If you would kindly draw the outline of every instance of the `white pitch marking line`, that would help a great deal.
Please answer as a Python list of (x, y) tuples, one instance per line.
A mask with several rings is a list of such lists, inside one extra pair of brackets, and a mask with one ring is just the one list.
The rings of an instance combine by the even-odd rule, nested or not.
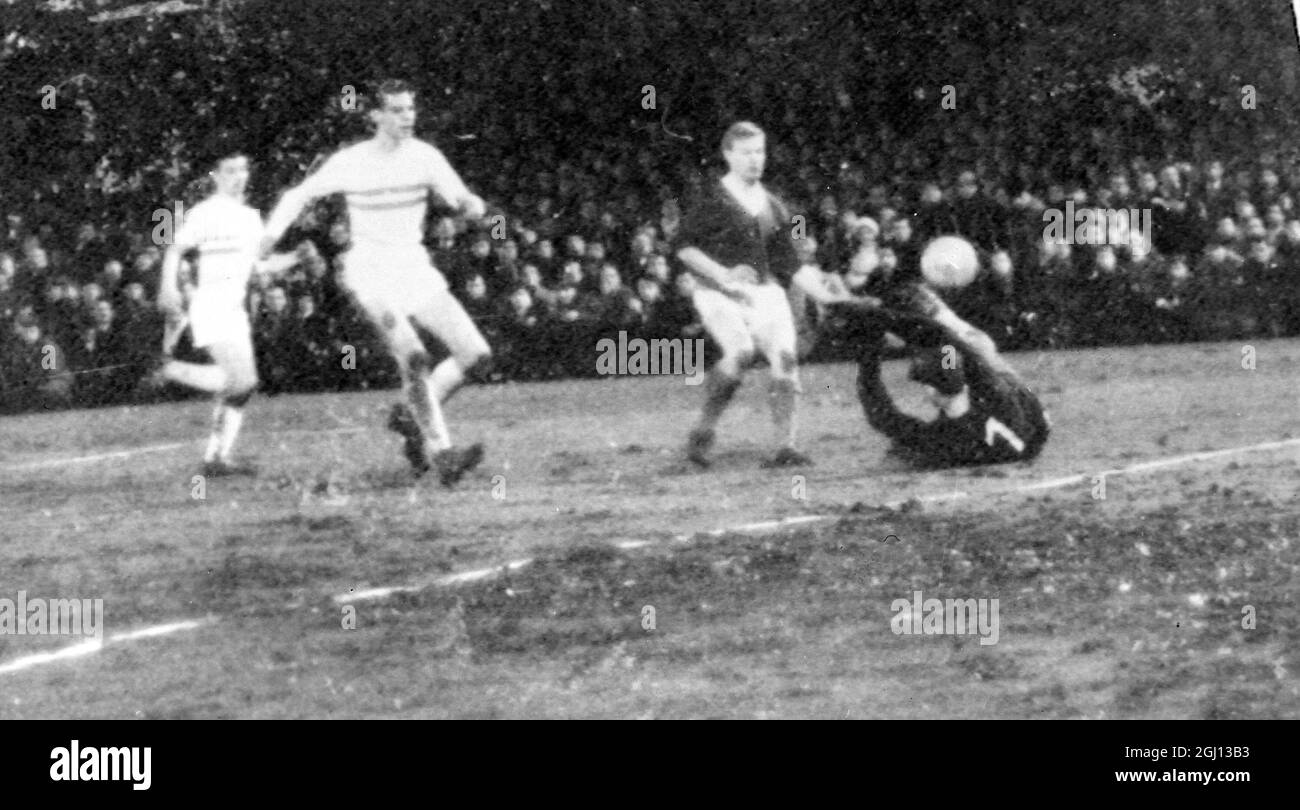
[[(523, 558), (498, 566), (444, 576), (427, 585), (399, 586), (376, 588), (333, 597), (336, 603), (344, 604), (355, 601), (378, 599), (400, 592), (417, 592), (431, 586), (441, 586), (481, 580), (509, 570), (517, 570), (532, 563), (534, 558)], [(1141, 463), (1098, 473), (1102, 476), (1129, 474), (1243, 453), (1271, 450), (1300, 445), (1299, 438), (1183, 455)], [(0, 666), (0, 674), (7, 674), (47, 663), (93, 654), (103, 648), (105, 642), (93, 639), (50, 653), (34, 654)], [(204, 621), (192, 620), (154, 626), (110, 637), (109, 643), (119, 643), (193, 629), (218, 620), (214, 617)], [(756, 531), (828, 520), (835, 516), (827, 515), (802, 515), (705, 532), (711, 537), (732, 532)], [(1079, 474), (1016, 486), (982, 494), (996, 496), (1054, 488), (1087, 481), (1088, 473)], [(916, 497), (885, 504), (895, 508), (912, 500), (929, 503), (968, 498), (972, 495), (964, 490)], [(627, 541), (615, 545), (620, 548), (631, 549), (651, 545), (651, 541)], [(689, 540), (693, 535), (678, 535), (677, 540)]]
[[(490, 578), (501, 572), (521, 568), (533, 562), (533, 558), (525, 558), (502, 565), (468, 571), (443, 577), (428, 584), (374, 588), (364, 591), (334, 596), (334, 602), (341, 604), (364, 600), (381, 599), (398, 592), (416, 592), (429, 587), (461, 584)], [(1242, 453), (1272, 450), (1300, 444), (1299, 438), (1205, 452), (1201, 452), (1141, 463), (1094, 474), (1104, 476), (1128, 474)], [(698, 535), (716, 537), (731, 533), (757, 532), (829, 520), (837, 515), (797, 515), (784, 518), (674, 536), (674, 542), (688, 542)], [(979, 494), (994, 497), (1024, 492), (1058, 488), (1072, 484), (1083, 483), (1089, 479), (1088, 472), (1070, 475)], [(885, 503), (886, 508), (897, 508), (909, 502), (934, 503), (967, 499), (974, 495), (966, 490), (917, 496)], [(614, 548), (630, 550), (653, 545), (653, 541), (638, 540), (615, 543)]]
[[(197, 442), (190, 441), (146, 446), (77, 457), (44, 460), (0, 467), (0, 473), (29, 471), (33, 470), (127, 458), (139, 455), (162, 452), (195, 446)], [(298, 435), (343, 434), (364, 432), (372, 429), (365, 426), (347, 426), (320, 430), (310, 429), (290, 429), (270, 432), (262, 435), (277, 436)]]
[(377, 587), (334, 596), (333, 601), (337, 604), (345, 604), (386, 598), (396, 593), (412, 593), (421, 591), (431, 587), (440, 587), (477, 581), (490, 578), (504, 572), (518, 570), (532, 563), (534, 558), (521, 558), (501, 565), (442, 576), (427, 583), (399, 586)]
[(166, 635), (181, 631), (194, 629), (216, 622), (215, 617), (204, 620), (190, 620), (158, 625), (112, 635), (107, 640), (89, 639), (52, 652), (31, 654), (0, 666), (0, 675), (16, 672), (46, 664), (86, 656), (100, 651), (108, 644), (123, 643), (145, 638)]
[(117, 459), (129, 458), (133, 456), (172, 450), (190, 446), (193, 442), (185, 442), (159, 445), (71, 458), (57, 459), (52, 459), (15, 465), (0, 467), (0, 472), (20, 472), (66, 465), (70, 465)]

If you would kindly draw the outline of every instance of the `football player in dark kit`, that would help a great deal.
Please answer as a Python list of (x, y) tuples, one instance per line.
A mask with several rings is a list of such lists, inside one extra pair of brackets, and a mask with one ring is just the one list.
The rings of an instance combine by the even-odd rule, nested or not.
[[(924, 283), (910, 283), (897, 288), (881, 306), (836, 304), (853, 322), (862, 347), (859, 356), (858, 394), (869, 425), (893, 440), (892, 451), (922, 467), (947, 467), (1025, 461), (1036, 458), (1048, 438), (1051, 424), (1041, 403), (1003, 358), (988, 335), (961, 319)], [(939, 414), (932, 420), (920, 419), (900, 411), (880, 377), (881, 359), (886, 331), (903, 339), (912, 353), (909, 378), (929, 387)]]

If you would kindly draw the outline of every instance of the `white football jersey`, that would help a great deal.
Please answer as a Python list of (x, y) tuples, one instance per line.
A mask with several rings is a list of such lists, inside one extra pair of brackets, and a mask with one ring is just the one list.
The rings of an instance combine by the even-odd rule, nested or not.
[[(346, 199), (353, 249), (417, 248), (420, 244), (430, 190), (450, 205), (455, 205), (470, 192), (439, 149), (420, 139), (408, 138), (392, 151), (382, 150), (376, 140), (368, 140), (340, 150), (327, 160), (319, 170), (305, 180), (301, 188), (311, 199), (340, 192)], [(280, 233), (289, 223), (271, 222), (270, 227), (273, 233)]]
[(175, 236), (175, 243), (182, 249), (195, 248), (199, 253), (195, 297), (210, 305), (220, 305), (242, 308), (263, 233), (263, 225), (260, 212), (222, 194), (205, 199), (185, 214), (182, 224)]

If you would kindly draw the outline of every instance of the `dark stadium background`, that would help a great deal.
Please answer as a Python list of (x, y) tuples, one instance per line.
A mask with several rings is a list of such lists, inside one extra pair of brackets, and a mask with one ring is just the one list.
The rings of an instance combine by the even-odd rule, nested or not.
[[(215, 139), (236, 139), (256, 159), (251, 201), (264, 209), (321, 154), (365, 133), (364, 117), (340, 105), (347, 84), (361, 93), (382, 76), (406, 76), (421, 90), (421, 134), (439, 144), (506, 227), (429, 219), (430, 248), (498, 351), (491, 379), (531, 379), (594, 374), (590, 346), (621, 329), (644, 336), (698, 337), (701, 329), (670, 278), (652, 271), (653, 255), (667, 255), (677, 210), (715, 166), (718, 134), (733, 119), (753, 118), (771, 131), (770, 183), (805, 212), (824, 269), (842, 271), (849, 248), (841, 213), (875, 216), (904, 273), (927, 237), (953, 229), (1011, 260), (1010, 275), (986, 272), (954, 304), (1011, 349), (1295, 335), (1300, 329), (1300, 234), (1294, 140), (1297, 46), (1287, 4), (1247, 2), (898, 2), (851, 4), (814, 0), (691, 2), (226, 2), (68, 2), (0, 3), (0, 133), (0, 251), (13, 259), (12, 279), (0, 258), (0, 372), (4, 410), (113, 403), (174, 394), (140, 390), (160, 329), (151, 305), (159, 258), (150, 241), (154, 212), (197, 201), (201, 158)], [(347, 238), (337, 205), (326, 202), (285, 239), (317, 243), (325, 264), (297, 269), (279, 292), (260, 290), (254, 303), (260, 360), (268, 392), (391, 386), (397, 375), (331, 279), (330, 265)], [(1113, 270), (1089, 246), (1058, 257), (1040, 251), (1041, 209), (1081, 194), (1094, 203), (1154, 209), (1157, 250), (1140, 264), (1120, 250)], [(847, 343), (833, 323), (808, 325), (813, 360), (843, 357)], [(1141, 181), (1170, 167), (1177, 179), (1144, 192)], [(359, 351), (358, 373), (338, 370), (347, 346)], [(970, 170), (978, 181), (973, 197), (960, 198), (960, 175)], [(1217, 159), (1225, 170), (1221, 187), (1206, 183), (1207, 169)], [(891, 214), (913, 224), (905, 241), (887, 221)], [(923, 204), (927, 183), (939, 187), (943, 202)], [(40, 105), (46, 85), (58, 88), (53, 110)], [(1130, 192), (1101, 197), (1124, 174)], [(553, 242), (556, 258), (545, 258), (531, 240)], [(945, 85), (956, 90), (955, 109), (940, 105)], [(580, 279), (562, 268), (570, 256), (581, 265)]]

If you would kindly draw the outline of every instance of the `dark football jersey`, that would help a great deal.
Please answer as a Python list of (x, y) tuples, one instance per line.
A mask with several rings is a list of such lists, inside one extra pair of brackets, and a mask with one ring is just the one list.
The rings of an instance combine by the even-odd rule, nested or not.
[(757, 216), (750, 214), (719, 180), (707, 185), (701, 196), (685, 213), (673, 252), (686, 247), (695, 247), (726, 268), (742, 264), (752, 266), (759, 274), (762, 281), (773, 280), (787, 288), (800, 265), (792, 240), (793, 222), (788, 208), (774, 195), (767, 191), (767, 208)]

